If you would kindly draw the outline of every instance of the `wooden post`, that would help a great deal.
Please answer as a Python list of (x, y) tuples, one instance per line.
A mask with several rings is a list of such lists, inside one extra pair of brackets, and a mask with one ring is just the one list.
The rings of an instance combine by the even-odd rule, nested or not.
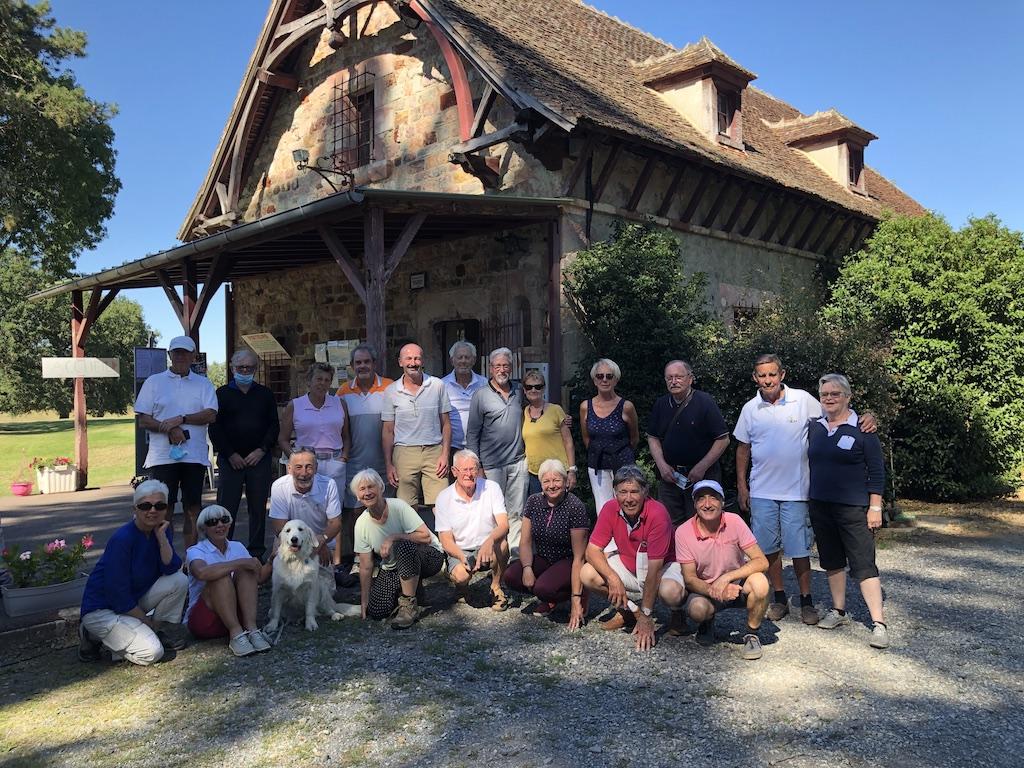
[(560, 220), (552, 220), (548, 227), (548, 270), (549, 274), (548, 299), (549, 326), (548, 331), (548, 377), (547, 388), (549, 400), (556, 403), (561, 401), (562, 371), (562, 355), (561, 300), (561, 270), (562, 248)]
[(377, 206), (371, 206), (367, 208), (364, 220), (364, 262), (367, 273), (366, 286), (366, 311), (368, 340), (377, 350), (379, 355), (386, 355), (385, 295), (387, 280), (384, 235), (384, 210)]
[(191, 337), (195, 343), (197, 351), (199, 350), (199, 323), (192, 324), (198, 300), (198, 292), (196, 270), (195, 264), (190, 258), (186, 258), (182, 265), (183, 276), (182, 285), (182, 323), (185, 334)]
[[(75, 424), (75, 463), (78, 470), (77, 490), (86, 489), (88, 478), (88, 452), (86, 403), (84, 387), (84, 378), (79, 377), (74, 379), (73, 390), (73, 416)], [(82, 290), (74, 290), (72, 294), (72, 316), (71, 321), (72, 357), (81, 358), (85, 356), (84, 343), (86, 320)]]

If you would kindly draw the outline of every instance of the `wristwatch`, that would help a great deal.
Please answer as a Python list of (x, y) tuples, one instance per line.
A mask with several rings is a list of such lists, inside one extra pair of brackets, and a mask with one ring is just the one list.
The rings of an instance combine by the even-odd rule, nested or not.
[(577, 466), (575, 465), (568, 467), (567, 471), (572, 472), (577, 472)]
[(645, 607), (641, 607), (641, 613), (646, 617), (651, 618), (652, 614), (653, 613), (652, 608)]

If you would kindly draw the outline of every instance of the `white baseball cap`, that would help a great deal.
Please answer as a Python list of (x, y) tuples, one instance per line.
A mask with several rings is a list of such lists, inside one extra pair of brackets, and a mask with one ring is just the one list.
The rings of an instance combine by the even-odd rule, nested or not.
[(182, 349), (191, 352), (196, 352), (196, 346), (194, 340), (187, 336), (177, 336), (171, 340), (168, 346), (168, 351), (172, 351), (178, 349)]

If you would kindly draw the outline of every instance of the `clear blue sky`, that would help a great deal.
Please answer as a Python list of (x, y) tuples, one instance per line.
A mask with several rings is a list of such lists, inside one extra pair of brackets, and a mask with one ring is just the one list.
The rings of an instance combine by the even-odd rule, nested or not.
[[(662, 0), (596, 0), (595, 6), (678, 47), (705, 35), (745, 67), (760, 75), (754, 84), (806, 113), (834, 107), (880, 137), (868, 147), (866, 161), (912, 196), (959, 227), (969, 217), (993, 212), (1014, 229), (1024, 229), (1024, 154), (1016, 141), (1024, 118), (1024, 99), (1020, 99), (1024, 54), (1019, 35), (1024, 26), (1024, 3), (1006, 0), (967, 4), (945, 0), (872, 1), (840, 6), (815, 2), (738, 1), (729, 4)], [(233, 101), (269, 4), (261, 0), (180, 1), (165, 3), (118, 0), (52, 0), (53, 12), (59, 24), (88, 33), (88, 56), (73, 67), (90, 96), (119, 105), (115, 124), (118, 174), (123, 184), (105, 242), (79, 259), (79, 270), (89, 273), (169, 248), (202, 180)], [(144, 306), (147, 321), (161, 332), (164, 342), (181, 331), (161, 291), (127, 292)], [(211, 360), (224, 360), (223, 303), (217, 299), (204, 320), (201, 338)]]

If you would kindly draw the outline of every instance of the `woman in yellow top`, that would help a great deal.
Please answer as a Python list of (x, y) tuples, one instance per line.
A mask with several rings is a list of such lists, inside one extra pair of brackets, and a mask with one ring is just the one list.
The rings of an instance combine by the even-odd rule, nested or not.
[(570, 428), (571, 422), (559, 405), (550, 403), (544, 399), (545, 379), (538, 371), (532, 370), (523, 379), (523, 388), (528, 404), (525, 408), (522, 435), (525, 445), (529, 474), (529, 496), (542, 491), (538, 473), (541, 464), (548, 459), (558, 459), (568, 468), (567, 488), (571, 490), (576, 484), (576, 471), (573, 441)]

